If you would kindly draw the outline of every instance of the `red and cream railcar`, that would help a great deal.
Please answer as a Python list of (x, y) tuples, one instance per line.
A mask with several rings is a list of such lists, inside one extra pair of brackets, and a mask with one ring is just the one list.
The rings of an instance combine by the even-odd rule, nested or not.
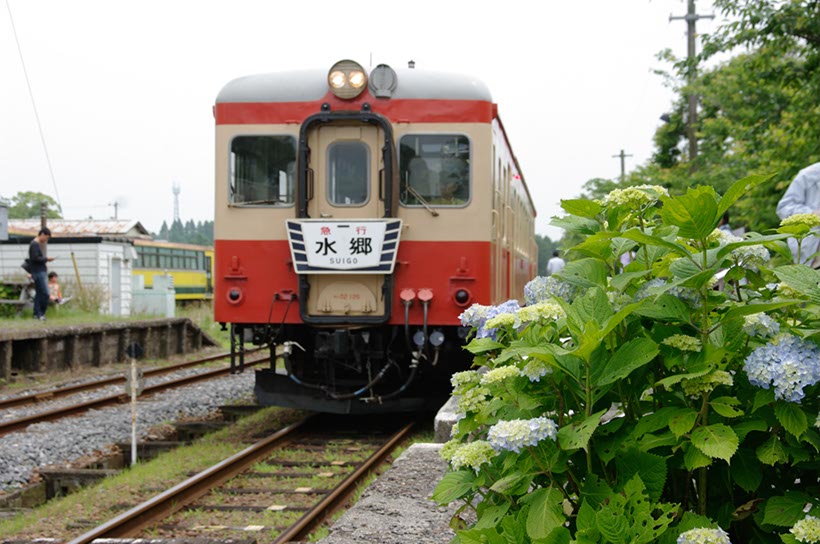
[(233, 80), (222, 89), (216, 100), (215, 320), (230, 324), (238, 356), (246, 342), (271, 346), (271, 366), (256, 373), (256, 396), (261, 403), (344, 413), (416, 410), (438, 406), (448, 394), (450, 373), (468, 367), (470, 355), (462, 349), (467, 331), (460, 327), (459, 314), (473, 303), (489, 304), (522, 297), (524, 284), (536, 273), (537, 259), (534, 237), (534, 206), (487, 87), (478, 80), (461, 75), (377, 66), (369, 75), (355, 62), (341, 61), (330, 69), (256, 75)]

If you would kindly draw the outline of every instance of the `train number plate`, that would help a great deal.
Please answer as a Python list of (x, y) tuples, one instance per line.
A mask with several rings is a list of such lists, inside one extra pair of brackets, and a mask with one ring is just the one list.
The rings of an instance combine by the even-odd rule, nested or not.
[(336, 273), (354, 271), (360, 273), (388, 274), (393, 272), (401, 227), (401, 219), (387, 219), (385, 220), (357, 220), (353, 221), (333, 220), (287, 220), (286, 225), (296, 273)]

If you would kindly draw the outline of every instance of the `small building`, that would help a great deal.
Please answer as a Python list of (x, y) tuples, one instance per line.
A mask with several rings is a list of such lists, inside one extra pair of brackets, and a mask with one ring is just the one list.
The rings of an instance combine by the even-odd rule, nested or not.
[[(47, 246), (47, 255), (56, 259), (48, 264), (49, 270), (59, 273), (64, 294), (68, 295), (67, 289), (77, 290), (79, 282), (90, 296), (98, 297), (102, 313), (118, 316), (127, 316), (131, 314), (132, 302), (132, 282), (133, 268), (137, 255), (131, 238), (150, 237), (148, 232), (138, 221), (73, 221), (52, 219), (47, 224), (53, 234)], [(0, 278), (7, 280), (24, 279), (25, 273), (20, 264), (28, 257), (29, 242), (41, 227), (39, 219), (20, 220), (9, 219), (9, 241), (0, 241)], [(94, 230), (102, 230), (106, 234), (98, 234)]]

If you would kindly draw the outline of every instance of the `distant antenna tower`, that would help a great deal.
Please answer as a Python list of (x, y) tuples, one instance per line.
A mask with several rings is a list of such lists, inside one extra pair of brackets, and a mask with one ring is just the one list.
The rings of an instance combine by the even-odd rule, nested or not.
[(174, 222), (180, 221), (179, 200), (179, 195), (181, 190), (178, 182), (174, 182), (172, 187), (172, 191), (174, 195)]

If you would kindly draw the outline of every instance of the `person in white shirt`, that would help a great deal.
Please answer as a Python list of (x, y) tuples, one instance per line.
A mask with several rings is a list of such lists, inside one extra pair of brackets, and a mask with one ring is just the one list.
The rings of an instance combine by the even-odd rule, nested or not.
[[(812, 213), (820, 216), (820, 162), (811, 165), (799, 171), (779, 202), (776, 211), (781, 220), (796, 214)], [(811, 264), (815, 259), (815, 255), (820, 247), (820, 229), (814, 227), (814, 235), (809, 235), (802, 241), (800, 251), (800, 261), (805, 264)], [(796, 262), (797, 260), (797, 240), (791, 237), (788, 241)]]
[(547, 267), (547, 275), (551, 276), (552, 275), (558, 272), (565, 266), (565, 262), (559, 255), (559, 251), (553, 251), (553, 257), (548, 260)]

